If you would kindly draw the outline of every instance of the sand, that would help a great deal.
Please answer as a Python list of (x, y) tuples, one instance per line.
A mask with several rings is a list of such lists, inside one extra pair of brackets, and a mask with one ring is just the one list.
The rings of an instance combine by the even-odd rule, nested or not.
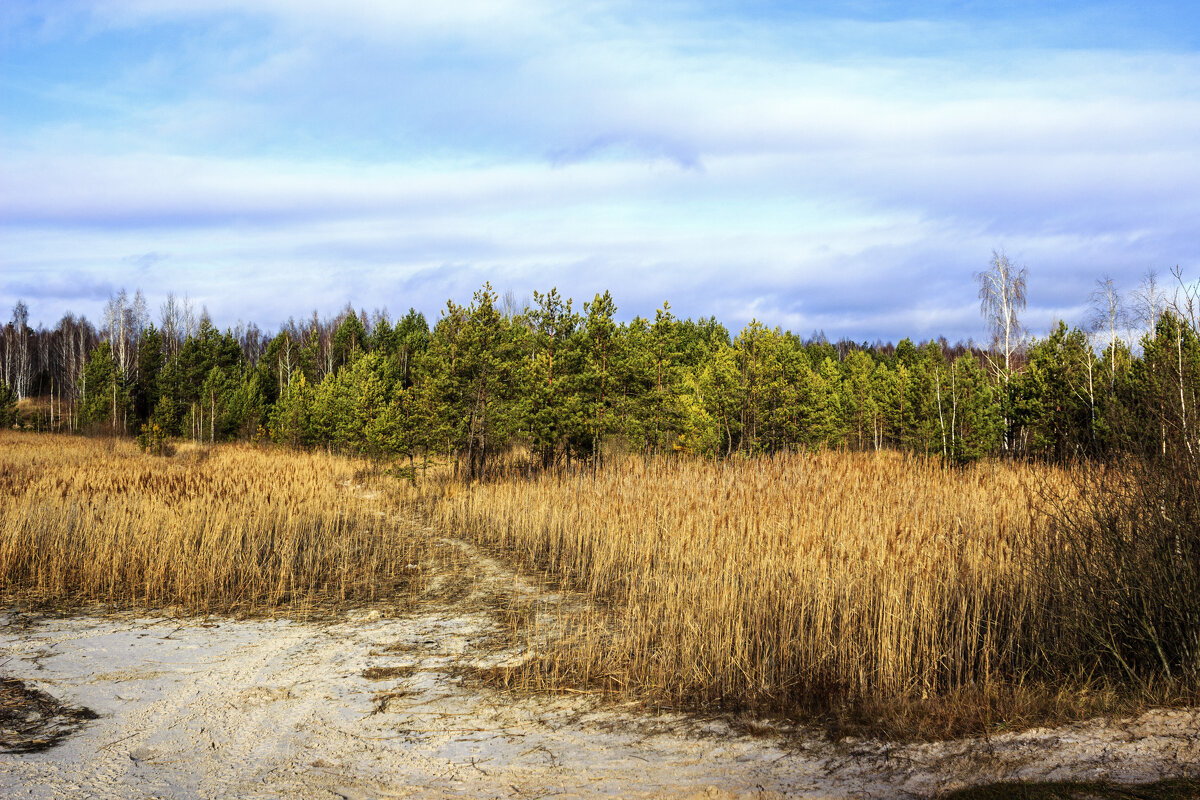
[(92, 709), (99, 715), (56, 747), (41, 753), (0, 754), (0, 797), (67, 798), (535, 798), (801, 798), (920, 797), (977, 782), (1019, 779), (1102, 779), (1141, 781), (1200, 772), (1200, 710), (1157, 710), (1129, 720), (1098, 720), (1059, 728), (932, 744), (901, 745), (872, 741), (830, 742), (818, 735), (750, 735), (733, 720), (647, 712), (635, 705), (613, 705), (591, 695), (515, 695), (462, 679), (462, 666), (487, 666), (520, 655), (497, 647), (497, 619), (474, 601), (503, 583), (505, 592), (537, 590), (476, 553), (483, 579), (457, 599), (407, 612), (371, 610), (320, 623), (286, 620), (172, 619), (127, 615), (35, 616), (10, 612), (0, 615), (0, 670), (71, 704)]

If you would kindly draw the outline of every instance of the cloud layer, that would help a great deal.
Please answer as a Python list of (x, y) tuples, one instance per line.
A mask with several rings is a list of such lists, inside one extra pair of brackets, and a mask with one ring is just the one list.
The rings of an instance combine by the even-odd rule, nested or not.
[(611, 288), (626, 317), (650, 313), (666, 298), (680, 315), (714, 315), (734, 328), (755, 316), (768, 324), (859, 339), (982, 335), (972, 277), (999, 247), (1030, 267), (1030, 327), (1078, 317), (1094, 282), (1105, 272), (1131, 287), (1146, 269), (1199, 268), (1195, 220), (1200, 219), (1200, 60), (1188, 11), (1150, 5), (1135, 19), (1114, 5), (1078, 4), (1052, 12), (1016, 3), (1004, 14), (966, 16), (950, 4), (828, 3), (797, 13), (752, 4), (735, 14), (701, 4), (669, 4), (649, 13), (639, 4), (530, 2), (464, 3), (172, 2), (8, 3), (2, 13), (0, 251), (0, 303), (26, 298), (34, 318), (51, 324), (66, 308), (93, 316), (112, 288), (141, 286), (153, 300), (172, 290), (207, 304), (219, 323), (251, 318), (271, 327), (288, 316), (355, 306), (436, 311), (449, 296), (464, 302), (485, 279), (520, 298), (553, 285), (580, 301)]

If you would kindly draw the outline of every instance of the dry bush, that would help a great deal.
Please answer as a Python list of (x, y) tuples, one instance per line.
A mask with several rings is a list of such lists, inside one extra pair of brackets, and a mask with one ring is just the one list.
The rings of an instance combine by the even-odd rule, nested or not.
[(1039, 661), (1048, 628), (1042, 582), (1026, 563), (1030, 542), (1046, 535), (1045, 520), (1033, 507), (1028, 488), (1038, 482), (1068, 483), (1052, 468), (992, 463), (958, 469), (900, 454), (822, 453), (726, 462), (629, 458), (596, 473), (544, 474), (530, 482), (514, 479), (465, 489), (450, 484), (430, 510), (441, 529), (506, 552), (519, 562), (607, 603), (607, 611), (583, 610), (567, 623), (575, 631), (557, 642), (541, 640), (542, 652), (506, 681), (546, 685), (585, 684), (635, 688), (669, 702), (789, 711), (841, 702), (907, 700), (947, 696), (971, 687), (1013, 686)]
[(143, 455), (131, 441), (0, 432), (0, 595), (41, 605), (99, 603), (120, 606), (173, 607), (192, 612), (257, 613), (277, 609), (307, 613), (340, 604), (399, 599), (420, 589), (421, 570), (409, 566), (428, 564), (425, 541), (395, 523), (367, 493), (352, 488), (352, 477), (368, 466), (361, 462), (325, 455), (231, 445), (208, 449), (184, 444), (172, 459)]
[(1118, 463), (1081, 464), (1073, 473), (1074, 496), (1085, 500), (1075, 503), (1047, 490), (1043, 501), (1054, 521), (1054, 537), (1046, 539), (1038, 562), (1054, 590), (1053, 615), (1062, 622), (1057, 657), (1062, 662), (1087, 657), (1109, 675), (1154, 694), (1163, 688), (1200, 695), (1200, 457), (1183, 448), (1173, 452), (1146, 457), (1131, 456)]

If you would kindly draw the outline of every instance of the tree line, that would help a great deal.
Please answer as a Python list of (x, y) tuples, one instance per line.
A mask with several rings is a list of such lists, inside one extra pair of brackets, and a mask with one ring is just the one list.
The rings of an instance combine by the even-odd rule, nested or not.
[(394, 322), (382, 311), (369, 316), (348, 307), (333, 319), (291, 320), (271, 337), (253, 324), (220, 331), (188, 302), (169, 295), (154, 325), (140, 293), (111, 298), (101, 328), (67, 314), (55, 328), (31, 330), (23, 302), (0, 335), (0, 422), (44, 429), (132, 434), (152, 448), (175, 436), (201, 441), (241, 439), (343, 450), (422, 463), (430, 455), (449, 457), (468, 479), (485, 475), (496, 456), (522, 445), (531, 469), (598, 461), (613, 450), (699, 454), (717, 457), (817, 448), (902, 449), (964, 462), (991, 455), (1060, 459), (1127, 449), (1185, 446), (1195, 422), (1200, 370), (1195, 288), (1178, 275), (1174, 292), (1163, 291), (1151, 275), (1134, 296), (1122, 297), (1109, 279), (1098, 282), (1092, 322), (1070, 327), (1064, 321), (1039, 340), (1025, 338), (1018, 317), (1024, 309), (1025, 274), (999, 253), (979, 276), (981, 310), (994, 338), (990, 347), (935, 341), (870, 344), (801, 336), (753, 321), (733, 335), (715, 319), (679, 319), (666, 302), (652, 317), (617, 322), (617, 306), (608, 291), (577, 308), (552, 288), (518, 311), (485, 284), (465, 306), (449, 301), (432, 327), (416, 309)]

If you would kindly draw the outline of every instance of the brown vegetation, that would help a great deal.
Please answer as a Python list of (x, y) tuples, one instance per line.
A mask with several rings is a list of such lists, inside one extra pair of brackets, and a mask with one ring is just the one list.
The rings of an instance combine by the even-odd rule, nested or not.
[[(102, 604), (227, 613), (309, 613), (351, 604), (404, 602), (454, 591), (464, 578), (453, 551), (396, 519), (422, 514), (438, 533), (482, 544), (522, 568), (573, 591), (574, 602), (496, 598), (494, 611), (511, 616), (511, 634), (526, 646), (526, 658), (488, 676), (513, 687), (612, 691), (665, 704), (824, 718), (833, 731), (931, 739), (1132, 710), (1147, 699), (1082, 652), (1076, 601), (1064, 602), (1098, 550), (1063, 533), (1061, 511), (1078, 508), (1081, 483), (1061, 468), (996, 461), (958, 469), (907, 454), (827, 452), (715, 461), (685, 458), (612, 458), (603, 469), (530, 475), (520, 466), (494, 482), (465, 486), (438, 469), (422, 484), (365, 478), (382, 474), (376, 464), (329, 455), (249, 446), (181, 447), (170, 457), (147, 456), (128, 441), (0, 433), (0, 596), (38, 605)], [(1169, 681), (1155, 687), (1153, 701), (1187, 701)], [(1038, 510), (1052, 494), (1060, 517)]]
[(256, 613), (280, 609), (303, 614), (337, 603), (400, 599), (419, 586), (425, 545), (349, 485), (366, 463), (317, 453), (301, 453), (234, 445), (208, 449), (185, 445), (171, 458), (147, 457), (130, 441), (0, 432), (0, 595), (39, 605), (100, 603), (118, 606), (175, 607), (188, 612)]
[(50, 749), (80, 727), (83, 722), (96, 718), (96, 713), (90, 709), (65, 704), (43, 691), (28, 686), (25, 682), (15, 678), (0, 676), (0, 753), (32, 753)]
[(1200, 780), (1189, 777), (1167, 779), (1144, 784), (1120, 784), (1108, 782), (1023, 782), (990, 784), (971, 787), (940, 795), (941, 800), (1195, 800), (1200, 797)]
[[(1030, 488), (1050, 482), (1069, 492), (1070, 483), (1058, 469), (1006, 463), (947, 469), (938, 462), (895, 454), (825, 453), (724, 461), (628, 458), (595, 474), (553, 474), (462, 488), (450, 485), (431, 510), (438, 528), (503, 551), (526, 566), (606, 602), (606, 611), (581, 611), (557, 624), (575, 632), (543, 647), (539, 657), (503, 677), (508, 682), (634, 687), (667, 702), (773, 710), (828, 709), (836, 703), (914, 708), (913, 719), (948, 697), (980, 692), (992, 724), (1007, 705), (1017, 715), (1063, 699), (1027, 697), (1019, 688), (1051, 634), (1043, 582), (1029, 560), (1032, 542), (1048, 536), (1048, 520), (1034, 508)], [(980, 719), (959, 723), (978, 730)]]

